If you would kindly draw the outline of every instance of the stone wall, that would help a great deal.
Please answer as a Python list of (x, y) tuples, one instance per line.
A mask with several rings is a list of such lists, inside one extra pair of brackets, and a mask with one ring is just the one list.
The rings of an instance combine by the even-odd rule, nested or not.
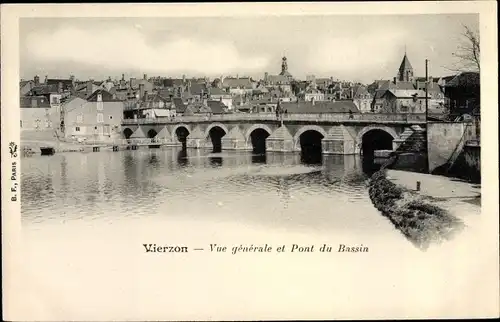
[(478, 140), (478, 133), (476, 131), (476, 124), (472, 122), (456, 122), (454, 123), (430, 123), (428, 127), (429, 131), (428, 149), (429, 169), (430, 173), (448, 175), (476, 182), (480, 181), (480, 144), (472, 146), (467, 144), (469, 140)]
[(429, 122), (427, 125), (428, 137), (428, 144), (427, 142), (428, 150), (429, 170), (431, 173), (437, 168), (444, 165), (449, 161), (456, 149), (461, 147), (458, 146), (462, 140), (464, 135), (467, 123), (449, 123), (439, 122), (433, 123)]

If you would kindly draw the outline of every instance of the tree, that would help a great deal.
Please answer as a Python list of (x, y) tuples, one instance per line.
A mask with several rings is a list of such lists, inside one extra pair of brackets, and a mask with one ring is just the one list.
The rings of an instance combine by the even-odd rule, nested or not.
[(447, 69), (459, 72), (472, 71), (476, 72), (480, 72), (480, 41), (479, 32), (474, 30), (470, 26), (463, 25), (464, 30), (462, 34), (462, 43), (458, 45), (457, 50), (453, 55), (454, 57), (458, 58), (458, 60), (453, 67)]

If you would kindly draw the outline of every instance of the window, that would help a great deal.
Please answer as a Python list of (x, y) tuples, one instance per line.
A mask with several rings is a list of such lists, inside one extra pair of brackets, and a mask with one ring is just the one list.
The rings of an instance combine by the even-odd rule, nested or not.
[(78, 132), (80, 132), (80, 127), (75, 127), (75, 131)]
[(97, 116), (97, 122), (99, 123), (103, 123), (104, 121), (103, 115), (102, 113), (98, 113)]
[(97, 109), (98, 111), (102, 111), (103, 109), (103, 103), (102, 101), (98, 101), (97, 104)]

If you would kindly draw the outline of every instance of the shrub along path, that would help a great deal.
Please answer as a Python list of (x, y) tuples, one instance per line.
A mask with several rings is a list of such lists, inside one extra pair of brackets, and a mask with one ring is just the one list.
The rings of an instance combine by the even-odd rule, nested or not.
[(371, 178), (369, 184), (369, 195), (375, 207), (386, 217), (418, 248), (425, 250), (433, 243), (437, 243), (452, 238), (454, 234), (462, 229), (465, 225), (461, 220), (452, 215), (446, 210), (431, 204), (423, 197), (407, 188), (397, 185), (386, 178), (387, 171), (384, 166), (380, 171), (376, 172)]

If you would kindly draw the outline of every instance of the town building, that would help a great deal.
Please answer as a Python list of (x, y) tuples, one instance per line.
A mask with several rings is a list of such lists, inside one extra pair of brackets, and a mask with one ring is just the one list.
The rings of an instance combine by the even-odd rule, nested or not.
[(118, 100), (110, 93), (103, 89), (99, 89), (86, 99), (75, 96), (71, 97), (68, 101), (63, 104), (64, 122), (63, 133), (66, 138), (70, 138), (79, 141), (84, 141), (93, 140), (103, 142), (112, 141), (121, 138), (121, 125), (123, 117), (124, 102)]
[(237, 76), (235, 77), (226, 77), (222, 79), (222, 83), (221, 88), (232, 95), (240, 95), (250, 93), (250, 95), (255, 87), (253, 80), (249, 77), (241, 77)]
[[(367, 90), (373, 97), (371, 105), (371, 112), (376, 112), (387, 113), (391, 112), (398, 113), (416, 113), (425, 112), (425, 93), (427, 87), (427, 107), (429, 113), (438, 114), (444, 114), (446, 111), (444, 94), (439, 83), (439, 79), (420, 77), (415, 77), (413, 68), (406, 53), (405, 54), (396, 75), (392, 81), (386, 80), (378, 80), (368, 86)], [(420, 104), (423, 99), (424, 104)]]
[(115, 90), (116, 98), (123, 101), (133, 99), (140, 99), (147, 93), (154, 93), (154, 85), (147, 80), (147, 75), (144, 75), (143, 79), (130, 78), (129, 81), (125, 81), (124, 74), (122, 74), (122, 78), (119, 82), (119, 84), (115, 86)]
[(357, 107), (360, 111), (362, 113), (367, 113), (371, 112), (371, 103), (373, 99), (372, 95), (370, 94), (365, 86), (361, 85), (355, 85), (355, 86), (351, 88), (352, 94), (351, 94), (353, 102)]
[(231, 94), (217, 87), (213, 87), (208, 90), (209, 92), (209, 96), (210, 100), (220, 101), (221, 102), (226, 106), (228, 110), (232, 110), (233, 108), (233, 98)]
[(163, 97), (158, 94), (149, 94), (141, 100), (137, 105), (139, 109), (136, 109), (137, 114), (136, 118), (153, 118), (151, 119), (160, 118), (175, 118), (176, 114), (175, 106), (171, 100)]
[(56, 129), (59, 124), (59, 115), (56, 107), (52, 106), (46, 96), (20, 96), (20, 125), (21, 131), (32, 130), (40, 131), (43, 130)]
[(452, 119), (466, 114), (471, 116), (480, 115), (480, 74), (476, 72), (462, 72), (449, 81), (444, 85), (446, 100), (449, 107), (449, 112)]
[(420, 90), (389, 89), (381, 96), (382, 104), (378, 112), (385, 113), (425, 113), (425, 92)]
[(281, 66), (281, 72), (277, 75), (270, 75), (266, 72), (264, 76), (263, 83), (266, 87), (278, 89), (284, 92), (292, 92), (292, 86), (293, 77), (288, 70), (288, 65), (287, 58), (283, 56)]
[(305, 90), (301, 98), (302, 98), (306, 101), (324, 101), (325, 99), (325, 94), (317, 88), (317, 85), (314, 79)]
[(360, 111), (353, 102), (348, 100), (346, 101), (322, 101), (318, 102), (312, 101), (281, 102), (280, 103), (280, 107), (282, 111), (286, 111), (286, 113), (311, 113), (315, 114), (326, 113), (359, 113)]

